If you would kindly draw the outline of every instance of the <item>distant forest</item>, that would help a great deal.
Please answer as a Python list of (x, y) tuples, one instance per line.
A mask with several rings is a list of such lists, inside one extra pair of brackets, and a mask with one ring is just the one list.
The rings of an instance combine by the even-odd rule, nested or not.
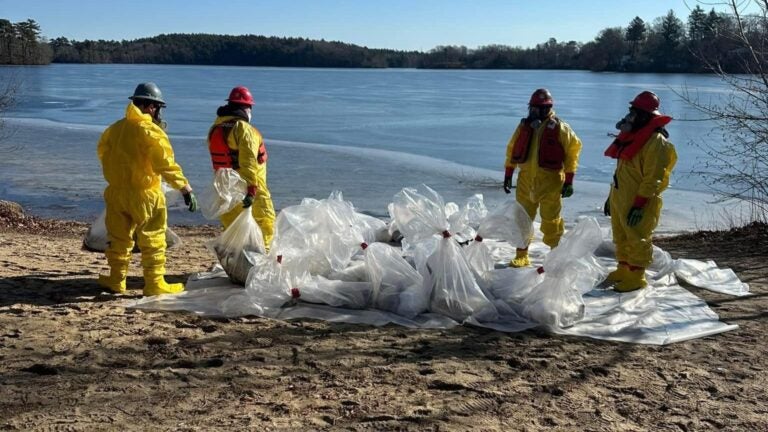
[(33, 20), (29, 19), (23, 22), (13, 23), (5, 19), (0, 19), (0, 65), (5, 64), (43, 65), (50, 63), (53, 57), (53, 50), (40, 35), (41, 30), (39, 24)]
[[(0, 18), (0, 64), (93, 63), (126, 63), (359, 68), (498, 69), (577, 69), (598, 71), (645, 72), (709, 72), (712, 65), (719, 65), (727, 72), (736, 73), (745, 71), (744, 54), (732, 38), (737, 21), (733, 16), (713, 10), (707, 13), (697, 5), (684, 22), (671, 11), (649, 23), (637, 16), (625, 27), (612, 27), (601, 30), (594, 40), (586, 43), (558, 41), (552, 38), (531, 48), (502, 45), (490, 45), (472, 49), (462, 46), (439, 46), (427, 52), (375, 49), (339, 42), (251, 35), (239, 36), (201, 34), (168, 34), (128, 41), (76, 41), (61, 37), (49, 41), (41, 37), (39, 25), (32, 19), (16, 24)], [(768, 38), (768, 30), (758, 18), (742, 17), (741, 23), (758, 46)]]

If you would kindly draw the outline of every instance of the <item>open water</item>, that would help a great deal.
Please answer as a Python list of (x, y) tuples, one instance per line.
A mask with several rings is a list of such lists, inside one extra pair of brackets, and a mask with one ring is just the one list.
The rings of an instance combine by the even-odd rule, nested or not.
[[(570, 224), (579, 214), (599, 215), (616, 162), (603, 156), (617, 120), (625, 115), (629, 101), (642, 90), (654, 90), (662, 99), (662, 111), (676, 118), (668, 128), (680, 158), (666, 196), (662, 230), (675, 231), (707, 227), (722, 221), (723, 206), (711, 204), (705, 181), (689, 174), (705, 157), (697, 144), (718, 145), (719, 133), (677, 95), (685, 89), (709, 100), (727, 95), (729, 90), (716, 77), (704, 75), (621, 74), (578, 71), (468, 71), (323, 69), (148, 65), (52, 65), (40, 67), (0, 67), (0, 76), (20, 83), (16, 104), (5, 116), (4, 137), (0, 142), (0, 198), (18, 201), (36, 215), (92, 221), (103, 207), (101, 195), (105, 185), (96, 155), (96, 144), (102, 130), (122, 116), (136, 83), (153, 80), (160, 86), (169, 105), (164, 114), (177, 158), (194, 187), (201, 192), (213, 178), (204, 138), (217, 110), (234, 85), (248, 85), (256, 100), (252, 122), (266, 138), (269, 152), (269, 183), (277, 209), (297, 203), (304, 197), (324, 198), (337, 188), (363, 212), (383, 217), (393, 194), (403, 187), (426, 183), (450, 200), (459, 201), (475, 193), (482, 193), (490, 204), (510, 198), (500, 189), (506, 145), (520, 118), (525, 116), (527, 100), (534, 89), (547, 86), (554, 95), (556, 113), (574, 129), (584, 144), (575, 184), (576, 195), (565, 202), (565, 214)], [(172, 213), (171, 223), (206, 223), (200, 214)]]

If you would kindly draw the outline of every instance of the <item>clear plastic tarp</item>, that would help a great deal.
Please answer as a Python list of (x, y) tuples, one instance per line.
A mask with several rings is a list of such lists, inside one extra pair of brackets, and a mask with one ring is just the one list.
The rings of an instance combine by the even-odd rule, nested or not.
[[(360, 214), (338, 192), (323, 200), (305, 199), (301, 204), (284, 209), (277, 217), (275, 240), (268, 256), (261, 251), (244, 253), (250, 266), (244, 289), (229, 282), (231, 270), (219, 266), (215, 271), (195, 275), (187, 282), (187, 291), (179, 295), (151, 297), (129, 302), (128, 307), (156, 310), (186, 310), (205, 315), (231, 316), (256, 315), (280, 319), (314, 318), (337, 322), (383, 325), (391, 323), (414, 328), (449, 328), (463, 323), (512, 333), (539, 326), (555, 333), (647, 344), (665, 344), (727, 331), (737, 327), (722, 323), (706, 303), (678, 285), (678, 278), (694, 286), (732, 295), (748, 295), (748, 288), (731, 270), (718, 268), (714, 263), (683, 259), (675, 260), (656, 247), (653, 264), (647, 271), (649, 288), (621, 295), (602, 284), (606, 274), (616, 266), (609, 231), (600, 229), (595, 219), (585, 217), (567, 231), (558, 247), (551, 251), (536, 239), (531, 246), (534, 267), (515, 269), (506, 267), (519, 243), (533, 232), (533, 224), (513, 199), (496, 209), (486, 209), (481, 196), (472, 196), (465, 204), (444, 204), (439, 194), (426, 186), (404, 189), (396, 195), (389, 209), (393, 219), (388, 224)], [(398, 230), (404, 237), (401, 245), (383, 242)]]

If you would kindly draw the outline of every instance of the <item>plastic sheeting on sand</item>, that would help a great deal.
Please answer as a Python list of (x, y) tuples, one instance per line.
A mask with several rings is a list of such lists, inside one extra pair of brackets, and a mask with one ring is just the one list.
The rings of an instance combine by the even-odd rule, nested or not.
[[(438, 282), (443, 286), (441, 295), (453, 302), (446, 312), (439, 302), (435, 308), (433, 295), (427, 312), (418, 315), (374, 309), (381, 287), (374, 289), (380, 276), (369, 277), (361, 269), (366, 260), (349, 260), (350, 254), (344, 253), (348, 266), (340, 272), (348, 281), (325, 279), (336, 277), (329, 274), (279, 284), (282, 300), (272, 305), (255, 298), (253, 292), (230, 284), (223, 271), (198, 274), (187, 282), (187, 292), (174, 296), (149, 297), (128, 303), (128, 307), (152, 310), (184, 310), (204, 315), (223, 316), (257, 315), (281, 319), (311, 318), (337, 322), (383, 325), (391, 323), (413, 328), (449, 328), (462, 323), (508, 332), (516, 332), (535, 327), (543, 327), (554, 333), (647, 344), (667, 344), (731, 330), (737, 327), (722, 323), (706, 303), (678, 285), (678, 277), (692, 285), (731, 295), (747, 295), (749, 289), (730, 269), (718, 269), (714, 264), (690, 260), (673, 260), (665, 251), (655, 248), (653, 265), (647, 270), (649, 288), (631, 293), (621, 294), (599, 284), (615, 265), (609, 231), (601, 230), (593, 218), (584, 218), (564, 236), (559, 247), (552, 251), (536, 240), (531, 249), (536, 267), (519, 269), (504, 268), (490, 270), (484, 262), (478, 267), (485, 273), (479, 286), (465, 277), (476, 279), (477, 273), (456, 241), (442, 233), (461, 225), (460, 232), (469, 233), (477, 229), (479, 221), (470, 217), (453, 218), (454, 226), (448, 220), (460, 211), (443, 206), (439, 195), (428, 189), (409, 189), (395, 199), (394, 213), (402, 215), (396, 221), (410, 243), (404, 242), (403, 260), (394, 259), (407, 276), (393, 275), (395, 293), (418, 292), (419, 275), (428, 275), (423, 286), (434, 289), (432, 274), (440, 272), (459, 281)], [(485, 239), (481, 262), (491, 256), (498, 266), (509, 261), (515, 247), (504, 240)], [(465, 295), (456, 297), (457, 290), (466, 290), (489, 306), (464, 303)], [(461, 261), (468, 265), (456, 275), (438, 267)], [(299, 301), (288, 291), (301, 283), (304, 296)], [(439, 251), (446, 246), (453, 250), (446, 259)], [(414, 273), (402, 266), (407, 262), (419, 273)], [(328, 204), (334, 207), (343, 204), (339, 198)], [(265, 266), (272, 259), (265, 257)], [(250, 276), (259, 274), (255, 268)], [(310, 304), (307, 300), (325, 304)], [(397, 312), (397, 307), (386, 307)]]

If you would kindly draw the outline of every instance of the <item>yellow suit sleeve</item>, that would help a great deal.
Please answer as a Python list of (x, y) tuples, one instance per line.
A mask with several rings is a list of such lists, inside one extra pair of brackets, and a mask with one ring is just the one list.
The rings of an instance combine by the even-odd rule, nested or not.
[(148, 156), (154, 172), (158, 174), (173, 188), (177, 190), (182, 188), (189, 183), (184, 176), (181, 167), (175, 162), (174, 153), (167, 135), (158, 127), (152, 124), (153, 127), (145, 128), (148, 144)]
[(581, 141), (567, 123), (561, 122), (560, 133), (560, 141), (564, 149), (565, 154), (564, 165), (564, 172), (569, 173), (575, 173), (578, 167), (578, 162), (583, 143)]
[(107, 128), (100, 137), (97, 147), (97, 155), (99, 159), (103, 163), (104, 156), (108, 149), (109, 136), (110, 128)]
[(505, 164), (505, 168), (516, 168), (517, 164), (512, 162), (512, 156), (514, 145), (516, 141), (520, 131), (520, 127), (518, 126), (509, 141), (507, 146), (506, 153)]
[(264, 164), (259, 164), (257, 159), (260, 146), (262, 142), (262, 137), (255, 129), (245, 122), (237, 121), (233, 129), (231, 135), (231, 139), (235, 140), (238, 150), (239, 173), (249, 186), (266, 187), (258, 180), (264, 177), (264, 172), (265, 168)]
[(656, 132), (643, 147), (640, 155), (643, 168), (642, 173), (642, 179), (638, 188), (637, 195), (648, 198), (657, 195), (663, 191), (667, 186), (672, 169), (676, 163), (677, 157), (674, 147), (660, 134)]

